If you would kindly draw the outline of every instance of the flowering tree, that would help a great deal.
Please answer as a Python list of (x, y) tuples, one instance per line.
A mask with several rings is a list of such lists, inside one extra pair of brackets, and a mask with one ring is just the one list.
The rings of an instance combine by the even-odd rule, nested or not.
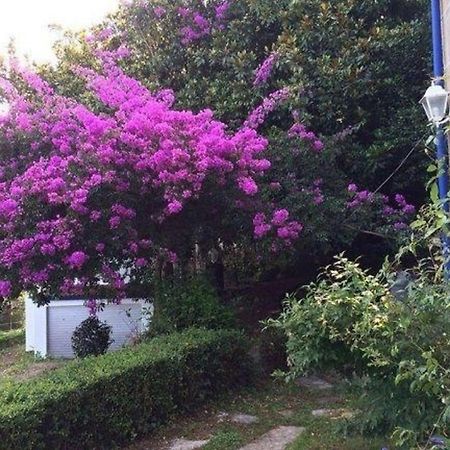
[[(302, 227), (300, 223), (291, 219), (287, 210), (265, 203), (259, 194), (261, 177), (272, 165), (264, 156), (268, 141), (247, 124), (235, 133), (228, 132), (225, 124), (214, 119), (212, 111), (207, 109), (197, 113), (173, 110), (174, 94), (168, 90), (152, 93), (140, 83), (126, 75), (106, 53), (101, 74), (88, 69), (77, 69), (78, 75), (85, 79), (87, 88), (97, 98), (99, 112), (95, 112), (77, 101), (56, 94), (50, 86), (35, 74), (16, 68), (14, 76), (27, 86), (27, 94), (20, 94), (10, 82), (3, 81), (3, 90), (10, 105), (8, 113), (0, 118), (0, 273), (0, 296), (7, 297), (25, 288), (46, 301), (54, 295), (75, 293), (95, 297), (99, 283), (106, 283), (118, 300), (127, 294), (127, 282), (139, 281), (156, 257), (173, 261), (191, 251), (194, 243), (234, 240), (241, 231), (260, 238), (264, 236), (282, 245), (297, 239)], [(230, 218), (240, 217), (241, 228), (235, 229), (225, 226)], [(263, 216), (269, 221), (261, 233), (259, 218)]]
[[(373, 214), (384, 210), (378, 194), (358, 207), (346, 207), (351, 195), (346, 188), (352, 183), (375, 190), (398, 164), (421, 133), (419, 129), (410, 125), (421, 113), (416, 104), (426, 79), (427, 41), (426, 2), (400, 0), (394, 9), (390, 0), (362, 4), (357, 0), (327, 1), (317, 0), (282, 0), (275, 2), (264, 0), (213, 0), (206, 2), (195, 0), (131, 0), (124, 2), (118, 12), (94, 28), (61, 42), (58, 48), (59, 63), (56, 69), (42, 68), (45, 77), (61, 92), (86, 101), (84, 86), (71, 72), (73, 62), (89, 66), (94, 63), (90, 41), (101, 38), (107, 48), (115, 48), (124, 41), (132, 52), (126, 64), (127, 72), (153, 90), (170, 87), (176, 94), (176, 107), (197, 111), (209, 105), (230, 130), (240, 130), (244, 122), (269, 140), (266, 154), (272, 165), (271, 170), (265, 171), (258, 190), (267, 204), (274, 203), (276, 208), (289, 210), (291, 216), (302, 218), (302, 239), (295, 241), (298, 259), (292, 264), (302, 271), (298, 262), (324, 264), (331, 253), (339, 252), (356, 243), (358, 253), (364, 253), (364, 236), (373, 241), (373, 236), (357, 234), (359, 229), (378, 232), (394, 220), (394, 215), (382, 214), (373, 221)], [(416, 151), (383, 189), (392, 202), (398, 191), (404, 192), (419, 205), (423, 198), (427, 157)], [(241, 246), (253, 254), (243, 256), (243, 266), (253, 257), (252, 272), (263, 266), (260, 250), (245, 242)], [(380, 255), (391, 247), (378, 239)], [(271, 255), (267, 264), (286, 266)], [(290, 130), (294, 111), (297, 133)]]
[[(98, 284), (106, 284), (114, 298), (122, 298), (133, 285), (140, 285), (156, 261), (188, 261), (195, 247), (207, 251), (218, 246), (233, 257), (240, 252), (248, 267), (262, 266), (264, 250), (271, 252), (268, 264), (278, 263), (280, 255), (293, 254), (309, 263), (310, 255), (330, 253), (353, 241), (362, 226), (401, 231), (414, 207), (353, 186), (342, 167), (344, 158), (339, 145), (353, 132), (350, 128), (324, 139), (307, 127), (309, 114), (296, 112), (302, 106), (303, 88), (296, 86), (297, 74), (279, 76), (292, 52), (280, 44), (274, 51), (258, 50), (262, 57), (234, 55), (227, 45), (219, 60), (244, 68), (224, 85), (217, 85), (216, 70), (203, 71), (201, 66), (205, 55), (215, 56), (217, 40), (234, 36), (232, 28), (240, 23), (232, 9), (239, 6), (227, 1), (149, 4), (143, 0), (124, 8), (125, 21), (101, 27), (78, 41), (84, 51), (79, 55), (64, 53), (56, 73), (45, 69), (45, 80), (15, 66), (11, 82), (3, 82), (2, 89), (12, 108), (0, 121), (0, 294), (4, 298), (26, 289), (45, 301), (55, 295), (76, 293), (91, 297), (98, 296)], [(200, 110), (199, 85), (206, 84), (200, 107), (213, 103), (231, 127), (216, 119), (209, 108), (196, 113), (178, 109), (187, 103)], [(124, 32), (124, 25), (132, 21), (139, 30), (144, 14), (149, 14), (154, 22), (144, 32), (144, 43), (133, 34)], [(146, 80), (140, 63), (143, 44), (149, 46), (153, 71)], [(161, 86), (166, 68), (168, 81), (181, 97), (176, 110), (174, 92)], [(134, 50), (126, 62), (126, 74), (120, 67), (120, 59), (130, 54), (123, 40)], [(180, 65), (168, 67), (167, 54)], [(83, 68), (77, 62), (86, 67), (101, 67), (100, 72)], [(249, 257), (258, 261), (256, 266), (249, 265)], [(170, 28), (176, 31), (174, 36), (166, 31)], [(283, 251), (288, 247), (297, 252)]]

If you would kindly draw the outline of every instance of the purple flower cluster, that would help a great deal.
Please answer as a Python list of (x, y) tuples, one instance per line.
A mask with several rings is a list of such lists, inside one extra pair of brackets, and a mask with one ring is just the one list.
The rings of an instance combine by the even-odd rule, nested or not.
[(243, 125), (243, 129), (252, 129), (256, 130), (266, 119), (269, 114), (290, 97), (290, 90), (287, 88), (283, 88), (272, 93), (267, 97), (263, 100), (262, 104), (253, 110), (249, 115)]
[(159, 19), (160, 19), (165, 16), (167, 11), (166, 10), (164, 7), (160, 6), (157, 6), (153, 8), (153, 12), (155, 16)]
[(197, 11), (193, 11), (186, 7), (178, 7), (178, 16), (186, 23), (180, 30), (182, 45), (189, 45), (211, 34), (214, 29), (222, 30), (225, 26), (225, 22), (231, 3), (229, 0), (224, 0), (215, 7), (214, 18), (212, 19), (207, 19), (204, 15)]
[(5, 297), (9, 297), (11, 294), (11, 284), (10, 282), (5, 280), (1, 280), (0, 283), (0, 297), (5, 298)]
[(387, 225), (392, 227), (397, 231), (409, 228), (407, 223), (408, 223), (416, 211), (415, 207), (407, 202), (404, 196), (400, 194), (396, 194), (391, 203), (388, 196), (380, 194), (376, 194), (366, 190), (360, 190), (356, 184), (352, 183), (348, 187), (348, 192), (350, 196), (350, 199), (347, 203), (347, 208), (351, 209), (355, 209), (369, 205), (380, 205), (380, 209), (382, 212), (382, 221)]
[(262, 213), (257, 213), (253, 220), (254, 230), (254, 234), (257, 239), (260, 239), (267, 236), (272, 232), (276, 236), (284, 241), (287, 245), (291, 245), (293, 241), (297, 239), (303, 228), (302, 224), (296, 221), (289, 221), (289, 212), (285, 209), (275, 210), (271, 219), (272, 220), (267, 220), (266, 214)]
[(81, 269), (83, 265), (84, 265), (88, 258), (88, 256), (82, 251), (77, 251), (73, 253), (66, 259), (66, 261), (67, 265), (73, 269)]
[(359, 191), (357, 185), (353, 183), (348, 186), (348, 191), (351, 195), (351, 200), (347, 204), (347, 208), (353, 209), (365, 204), (373, 202), (375, 198), (374, 194), (367, 190), (363, 190)]
[(309, 192), (312, 194), (313, 198), (313, 203), (316, 205), (321, 205), (325, 200), (324, 195), (322, 191), (323, 180), (322, 179), (318, 179), (313, 182), (313, 186), (311, 190)]
[(255, 88), (256, 87), (260, 86), (266, 83), (269, 78), (276, 63), (279, 58), (279, 53), (273, 52), (262, 62), (255, 72), (255, 76), (253, 84)]
[(308, 130), (305, 125), (300, 123), (296, 122), (291, 127), (288, 132), (289, 137), (294, 138), (299, 138), (304, 141), (308, 143), (311, 147), (313, 149), (318, 152), (322, 151), (324, 149), (324, 145), (322, 141), (318, 138), (314, 132)]
[(231, 4), (231, 0), (224, 0), (215, 7), (215, 18), (217, 22), (222, 23), (226, 20)]

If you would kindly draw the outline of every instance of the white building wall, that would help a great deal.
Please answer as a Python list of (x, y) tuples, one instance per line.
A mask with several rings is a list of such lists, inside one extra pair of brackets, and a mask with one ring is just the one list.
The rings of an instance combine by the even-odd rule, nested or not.
[(32, 351), (37, 355), (45, 357), (47, 353), (47, 306), (43, 306), (39, 308), (32, 301), (29, 297), (26, 297), (25, 302), (25, 337), (26, 351)]
[[(89, 312), (85, 305), (83, 300), (56, 300), (43, 307), (38, 307), (30, 299), (26, 299), (26, 351), (32, 351), (43, 357), (68, 358), (73, 358), (71, 339), (73, 332), (78, 325), (89, 316)], [(111, 336), (114, 341), (110, 348), (111, 352), (120, 348), (128, 343), (136, 336), (148, 328), (148, 321), (152, 313), (151, 306), (143, 301), (128, 300), (123, 300), (120, 305), (106, 304), (105, 309), (98, 314), (99, 319), (108, 323), (112, 328)]]

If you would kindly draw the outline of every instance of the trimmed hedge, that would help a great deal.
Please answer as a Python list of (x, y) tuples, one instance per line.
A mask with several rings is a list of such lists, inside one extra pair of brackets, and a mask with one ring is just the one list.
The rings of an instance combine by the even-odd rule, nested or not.
[(246, 342), (242, 335), (235, 331), (191, 329), (184, 332), (156, 338), (135, 347), (104, 355), (71, 362), (62, 368), (42, 377), (23, 383), (13, 383), (0, 393), (0, 449), (77, 449), (112, 448), (149, 432), (167, 420), (170, 415), (178, 411), (186, 411), (200, 404), (207, 398), (224, 390), (248, 383), (250, 379), (251, 367)]

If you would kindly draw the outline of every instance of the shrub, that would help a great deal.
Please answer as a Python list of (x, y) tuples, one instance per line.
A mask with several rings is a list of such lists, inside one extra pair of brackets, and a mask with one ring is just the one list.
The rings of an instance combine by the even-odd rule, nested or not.
[(95, 316), (91, 316), (82, 322), (75, 330), (72, 336), (72, 347), (74, 352), (77, 357), (83, 358), (91, 355), (96, 356), (106, 353), (112, 341), (110, 340), (111, 332), (111, 327), (104, 322), (102, 322)]
[(433, 430), (447, 431), (450, 415), (450, 340), (448, 336), (450, 317), (449, 285), (445, 283), (436, 283), (427, 271), (416, 271), (414, 282), (408, 286), (402, 299), (394, 295), (388, 271), (383, 269), (373, 276), (363, 269), (358, 264), (340, 256), (335, 263), (326, 269), (317, 282), (308, 287), (304, 298), (299, 299), (294, 295), (287, 298), (286, 307), (279, 320), (271, 322), (274, 326), (283, 330), (287, 337), (288, 358), (292, 376), (324, 368), (349, 369), (360, 376), (364, 392), (360, 401), (361, 415), (354, 425), (361, 431), (394, 431), (399, 445), (415, 444)]
[(220, 299), (215, 289), (207, 279), (203, 277), (193, 277), (188, 280), (175, 279), (162, 281), (156, 288), (155, 297), (155, 315), (152, 320), (151, 329), (151, 334), (162, 334), (185, 329), (193, 326), (204, 327), (213, 329), (224, 328), (231, 328), (235, 324), (233, 314), (231, 310), (220, 303)]
[(90, 357), (76, 361), (43, 377), (28, 382), (11, 384), (0, 393), (0, 447), (7, 449), (18, 448), (23, 449), (112, 448), (150, 431), (167, 420), (173, 413), (188, 410), (224, 390), (242, 385), (249, 381), (250, 371), (247, 348), (242, 335), (233, 331), (214, 331), (199, 329), (192, 329), (185, 332), (153, 339), (137, 347), (127, 349), (97, 357)]

